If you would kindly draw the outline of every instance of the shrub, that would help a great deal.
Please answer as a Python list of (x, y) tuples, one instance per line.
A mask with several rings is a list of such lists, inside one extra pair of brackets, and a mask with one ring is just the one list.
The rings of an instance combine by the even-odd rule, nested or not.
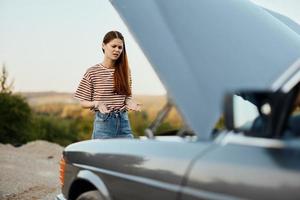
[(21, 144), (27, 141), (29, 131), (31, 123), (31, 117), (32, 113), (30, 108), (28, 104), (23, 97), (9, 93), (4, 92), (0, 92), (0, 141), (3, 143), (11, 143), (15, 145)]
[(27, 139), (34, 140), (39, 139), (46, 140), (50, 142), (54, 142), (60, 144), (60, 145), (65, 146), (71, 143), (79, 141), (77, 127), (76, 125), (76, 121), (72, 119), (66, 119), (54, 116), (40, 115), (35, 114), (33, 118), (33, 124), (31, 132), (31, 138)]

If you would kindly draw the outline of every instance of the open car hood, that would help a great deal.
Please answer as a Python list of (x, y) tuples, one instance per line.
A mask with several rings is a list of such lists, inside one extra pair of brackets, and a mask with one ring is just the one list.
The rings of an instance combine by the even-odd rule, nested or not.
[(225, 91), (241, 88), (257, 89), (270, 88), (273, 82), (293, 63), (300, 57), (300, 28), (296, 23), (286, 17), (264, 9), (246, 0), (228, 0), (224, 1), (214, 0), (203, 0), (199, 1), (191, 0), (149, 0), (145, 1), (133, 0), (111, 0), (113, 5), (125, 22), (164, 85), (172, 99), (190, 127), (195, 131), (200, 138), (206, 139), (210, 137), (211, 130), (220, 116), (222, 97)]

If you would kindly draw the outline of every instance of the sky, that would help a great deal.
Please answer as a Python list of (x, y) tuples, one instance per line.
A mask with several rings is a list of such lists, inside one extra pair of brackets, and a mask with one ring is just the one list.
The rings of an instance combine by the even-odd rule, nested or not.
[[(125, 36), (126, 48), (133, 79), (133, 93), (138, 94), (161, 95), (167, 93), (155, 72), (121, 19), (108, 0), (0, 0), (0, 61), (1, 67), (4, 63), (9, 73), (10, 80), (14, 79), (14, 91), (31, 92), (43, 91), (74, 92), (87, 68), (101, 62), (103, 58), (101, 48), (101, 44), (104, 34), (111, 30), (118, 30)], [(252, 0), (253, 2), (285, 15), (289, 17), (300, 24), (300, 0)]]

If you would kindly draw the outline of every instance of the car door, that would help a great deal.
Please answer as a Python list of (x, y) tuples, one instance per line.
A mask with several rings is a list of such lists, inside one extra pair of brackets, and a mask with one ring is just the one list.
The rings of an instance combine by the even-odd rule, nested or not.
[(182, 199), (192, 200), (197, 199), (300, 199), (300, 140), (296, 141), (292, 144), (281, 140), (258, 138), (251, 138), (243, 136), (233, 135), (227, 137), (226, 143), (219, 144), (217, 148), (198, 159), (189, 174), (187, 184), (183, 187), (182, 194)]

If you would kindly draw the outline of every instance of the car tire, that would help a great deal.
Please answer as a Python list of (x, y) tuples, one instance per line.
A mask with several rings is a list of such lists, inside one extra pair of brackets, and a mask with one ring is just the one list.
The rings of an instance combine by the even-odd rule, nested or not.
[(100, 193), (96, 190), (92, 190), (94, 191), (89, 191), (81, 194), (78, 198), (75, 199), (77, 200), (104, 200)]

